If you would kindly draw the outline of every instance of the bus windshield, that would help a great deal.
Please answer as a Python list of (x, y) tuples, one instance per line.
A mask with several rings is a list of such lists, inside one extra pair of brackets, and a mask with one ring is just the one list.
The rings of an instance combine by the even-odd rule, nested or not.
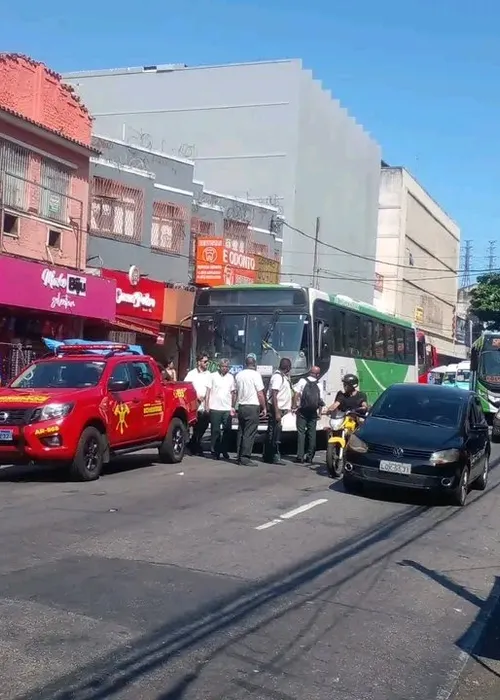
[(489, 383), (500, 383), (500, 350), (485, 350), (480, 353), (478, 372), (479, 377)]
[(262, 374), (271, 374), (277, 367), (281, 358), (288, 357), (292, 363), (292, 370), (295, 374), (305, 372), (310, 364), (309, 349), (309, 322), (306, 314), (264, 313), (227, 314), (219, 313), (208, 315), (197, 315), (194, 321), (194, 343), (195, 353), (205, 353), (212, 359), (228, 358), (234, 371), (244, 366), (246, 356), (251, 353), (255, 355)]

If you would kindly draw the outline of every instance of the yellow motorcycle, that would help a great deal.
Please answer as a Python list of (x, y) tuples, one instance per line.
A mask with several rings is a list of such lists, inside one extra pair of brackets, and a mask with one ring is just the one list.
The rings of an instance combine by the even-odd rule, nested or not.
[(345, 457), (345, 450), (349, 437), (358, 427), (361, 416), (361, 411), (338, 412), (338, 411), (330, 417), (330, 426), (328, 430), (327, 442), (326, 461), (327, 470), (330, 477), (336, 479), (341, 477), (344, 471)]

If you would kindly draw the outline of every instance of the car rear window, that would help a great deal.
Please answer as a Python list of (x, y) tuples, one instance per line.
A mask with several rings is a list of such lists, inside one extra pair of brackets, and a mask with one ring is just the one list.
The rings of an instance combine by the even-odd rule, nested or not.
[(382, 394), (374, 406), (371, 415), (375, 417), (415, 422), (430, 423), (445, 427), (455, 427), (459, 423), (463, 405), (461, 399), (448, 395), (439, 396), (436, 392), (430, 393), (418, 391), (412, 392), (390, 390)]

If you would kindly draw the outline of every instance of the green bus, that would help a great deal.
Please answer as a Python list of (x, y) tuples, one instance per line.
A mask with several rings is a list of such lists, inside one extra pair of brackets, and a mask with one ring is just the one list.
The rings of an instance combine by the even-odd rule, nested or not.
[(472, 344), (470, 365), (471, 375), (470, 388), (478, 393), (482, 407), (487, 417), (492, 417), (500, 408), (500, 331), (484, 331), (480, 337)]
[[(361, 390), (366, 393), (371, 405), (387, 386), (396, 383), (418, 381), (416, 330), (411, 322), (378, 311), (374, 306), (340, 295), (331, 296), (324, 292), (294, 284), (272, 285), (235, 285), (198, 289), (195, 298), (192, 327), (192, 362), (198, 353), (206, 353), (216, 366), (217, 360), (224, 357), (230, 360), (232, 373), (236, 373), (243, 368), (246, 355), (255, 353), (258, 369), (266, 384), (283, 356), (292, 361), (291, 379), (293, 384), (305, 375), (312, 365), (319, 365), (327, 405), (333, 403), (337, 391), (341, 388), (342, 376), (353, 372), (359, 377)], [(294, 415), (287, 414), (283, 421), (283, 431), (295, 431)], [(320, 421), (318, 427), (324, 427), (326, 421)]]

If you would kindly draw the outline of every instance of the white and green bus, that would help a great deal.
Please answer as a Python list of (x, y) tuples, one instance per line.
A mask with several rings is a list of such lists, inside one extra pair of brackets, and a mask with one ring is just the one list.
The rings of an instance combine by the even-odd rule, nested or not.
[[(258, 369), (266, 384), (282, 358), (287, 357), (292, 361), (291, 379), (294, 384), (313, 365), (319, 365), (327, 406), (333, 402), (345, 374), (354, 373), (359, 377), (361, 390), (365, 392), (371, 405), (384, 389), (394, 383), (418, 381), (416, 342), (416, 329), (412, 323), (380, 312), (372, 305), (361, 303), (340, 295), (331, 296), (321, 291), (292, 284), (278, 284), (204, 288), (197, 290), (193, 313), (192, 362), (198, 353), (206, 353), (215, 365), (219, 358), (229, 358), (233, 374), (242, 369), (247, 355), (252, 353), (256, 356)], [(283, 420), (283, 431), (295, 431), (295, 419), (289, 413)]]
[(470, 363), (471, 379), (470, 388), (478, 393), (483, 409), (487, 417), (492, 417), (500, 408), (500, 332), (490, 331), (484, 331), (472, 346)]

